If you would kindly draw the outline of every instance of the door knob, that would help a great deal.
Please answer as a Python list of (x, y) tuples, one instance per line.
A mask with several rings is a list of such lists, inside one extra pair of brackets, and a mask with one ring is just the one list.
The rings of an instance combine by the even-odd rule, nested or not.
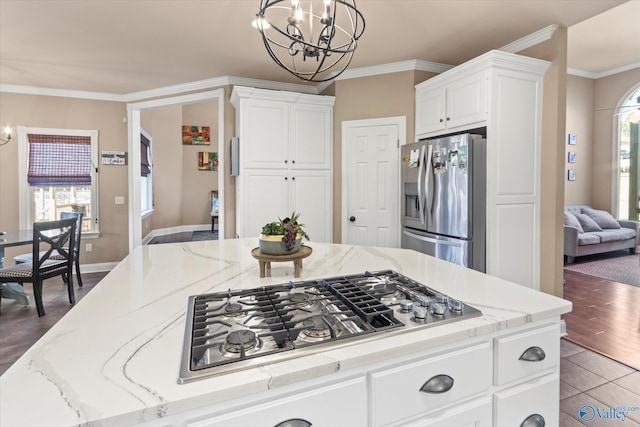
[(351, 216), (349, 219), (350, 222), (353, 222), (357, 219), (353, 216)]

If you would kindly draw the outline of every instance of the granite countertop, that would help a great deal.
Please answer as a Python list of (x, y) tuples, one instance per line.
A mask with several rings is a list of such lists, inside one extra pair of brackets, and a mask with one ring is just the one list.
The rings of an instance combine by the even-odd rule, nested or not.
[[(257, 238), (141, 246), (123, 260), (80, 302), (0, 377), (0, 426), (13, 426), (130, 425), (304, 380), (415, 350), (418, 344), (439, 345), (544, 319), (556, 318), (571, 309), (570, 302), (409, 250), (366, 247), (308, 242), (314, 253), (304, 260), (301, 278), (293, 279), (294, 263), (272, 263), (271, 277), (260, 278), (258, 262), (251, 256), (251, 249), (257, 246)], [(392, 269), (480, 309), (484, 316), (453, 323), (349, 344), (312, 355), (184, 384), (177, 383), (182, 347), (187, 300), (190, 295), (245, 288), (383, 269)]]

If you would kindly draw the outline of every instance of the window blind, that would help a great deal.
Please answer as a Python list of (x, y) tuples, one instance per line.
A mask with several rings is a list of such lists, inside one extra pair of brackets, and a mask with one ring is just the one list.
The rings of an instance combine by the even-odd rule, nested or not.
[(30, 186), (84, 186), (91, 185), (91, 138), (86, 136), (45, 135), (41, 134), (28, 134), (29, 151), (28, 182)]
[(150, 168), (149, 153), (150, 142), (145, 136), (141, 134), (140, 136), (141, 140), (141, 176), (145, 177), (149, 175), (151, 172)]

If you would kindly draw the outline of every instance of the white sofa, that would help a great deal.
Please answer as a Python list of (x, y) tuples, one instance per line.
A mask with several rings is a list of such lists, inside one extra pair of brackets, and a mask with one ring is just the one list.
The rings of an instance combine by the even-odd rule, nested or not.
[(567, 263), (575, 262), (575, 257), (625, 249), (629, 250), (631, 254), (635, 253), (639, 244), (640, 232), (640, 222), (627, 220), (615, 220), (608, 212), (594, 209), (586, 205), (571, 205), (564, 208), (564, 254), (567, 258)]

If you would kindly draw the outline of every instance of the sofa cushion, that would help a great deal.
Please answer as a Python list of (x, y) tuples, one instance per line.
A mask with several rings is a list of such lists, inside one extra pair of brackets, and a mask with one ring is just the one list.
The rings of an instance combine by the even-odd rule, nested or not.
[(600, 238), (600, 242), (602, 243), (619, 241), (623, 239), (621, 239), (621, 234), (616, 231), (618, 230), (604, 230), (602, 231), (589, 233), (596, 235)]
[(578, 234), (578, 245), (581, 246), (600, 244), (600, 237), (594, 233), (581, 233), (583, 234)]
[(608, 212), (601, 210), (597, 210), (589, 208), (583, 209), (583, 213), (587, 215), (592, 219), (603, 229), (621, 229), (620, 225)]
[(584, 231), (585, 232), (602, 231), (602, 228), (591, 218), (588, 215), (584, 214), (577, 214), (575, 215), (582, 227)]
[(615, 230), (620, 236), (620, 240), (634, 239), (636, 236), (636, 231), (635, 229), (625, 228), (620, 228), (619, 230)]
[(583, 233), (584, 231), (580, 223), (574, 214), (571, 213), (565, 210), (564, 215), (564, 225), (570, 226), (574, 227), (578, 229), (578, 233)]

